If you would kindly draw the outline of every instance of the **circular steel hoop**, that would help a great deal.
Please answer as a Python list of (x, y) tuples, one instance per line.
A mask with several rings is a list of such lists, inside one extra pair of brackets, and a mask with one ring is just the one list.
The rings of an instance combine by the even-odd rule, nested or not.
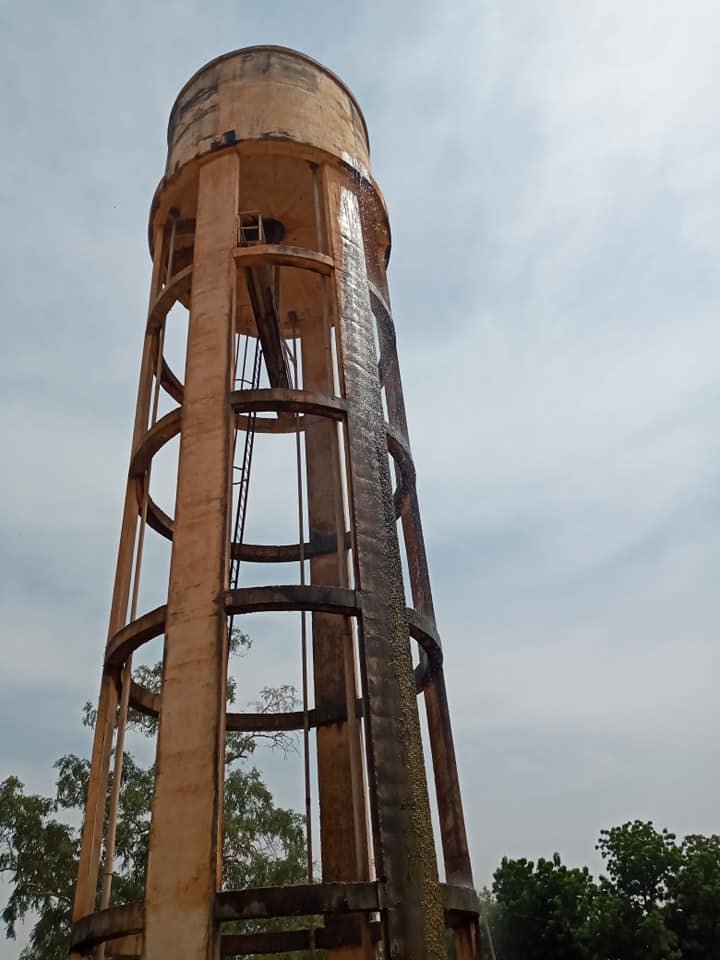
[(396, 518), (401, 516), (408, 501), (408, 496), (416, 481), (416, 476), (414, 464), (411, 454), (408, 440), (399, 430), (388, 423), (385, 424), (387, 438), (388, 450), (396, 465), (399, 479), (398, 485), (393, 494), (393, 498)]
[[(314, 272), (327, 276), (331, 274), (335, 264), (331, 257), (308, 249), (281, 245), (259, 245), (252, 247), (242, 247), (234, 249), (233, 254), (236, 261), (249, 265), (271, 264), (289, 266)], [(193, 265), (190, 264), (173, 275), (151, 304), (148, 314), (147, 327), (148, 332), (157, 332), (164, 326), (170, 311), (177, 302), (188, 305), (192, 282)], [(171, 368), (163, 355), (161, 359), (161, 385), (177, 403), (182, 404), (184, 395), (184, 385)], [(264, 432), (262, 425), (258, 432)]]
[[(301, 551), (301, 544), (256, 544), (232, 542), (230, 546), (232, 558), (248, 562), (263, 563), (277, 563), (298, 562), (302, 557), (309, 559), (320, 556), (330, 555), (336, 553), (336, 541), (334, 535), (316, 536), (304, 544)], [(172, 540), (174, 533), (174, 519), (168, 516), (149, 496), (148, 500), (147, 521), (150, 527), (168, 540)], [(350, 531), (346, 531), (344, 541), (344, 550), (350, 549), (351, 543)]]
[[(300, 710), (290, 712), (257, 712), (243, 713), (227, 712), (226, 717), (226, 730), (254, 733), (269, 732), (288, 732), (304, 729), (305, 714)], [(308, 711), (308, 722), (311, 729), (347, 721), (347, 713), (344, 708), (330, 707), (313, 708)], [(362, 699), (356, 699), (356, 716), (359, 720), (363, 716), (364, 706)]]
[[(271, 545), (242, 543), (232, 542), (231, 547), (231, 557), (235, 559), (260, 563), (273, 563), (298, 562), (301, 558), (308, 559), (320, 556), (335, 554), (337, 550), (337, 543), (335, 534), (317, 535), (317, 536), (304, 544), (302, 550), (300, 544), (289, 544)], [(343, 545), (345, 550), (351, 549), (351, 533), (346, 531)]]
[[(382, 909), (383, 883), (375, 882), (303, 884), (218, 892), (215, 897), (215, 918), (219, 923), (247, 920), (326, 914), (371, 913)], [(141, 901), (108, 908), (81, 918), (72, 926), (71, 947), (74, 952), (84, 953), (101, 943), (142, 934), (145, 926), (145, 904)], [(440, 887), (445, 915), (446, 926), (451, 927), (479, 915), (479, 898), (473, 888), (441, 883)], [(249, 949), (250, 942), (245, 935), (231, 935), (224, 938), (223, 956), (233, 955), (239, 943)], [(253, 946), (253, 952), (270, 952), (262, 939)], [(140, 948), (136, 955), (124, 949), (123, 956), (139, 956)], [(273, 949), (277, 950), (281, 940), (275, 940)], [(294, 942), (290, 949), (297, 948)]]
[[(238, 416), (252, 413), (267, 412), (302, 414), (300, 426), (305, 417), (323, 417), (336, 420), (344, 419), (347, 405), (344, 400), (312, 391), (274, 388), (270, 389), (235, 391), (230, 394), (230, 405)], [(131, 457), (129, 476), (141, 482), (138, 487), (138, 503), (142, 504), (144, 491), (142, 484), (147, 470), (155, 454), (181, 431), (182, 406), (178, 406), (157, 421), (146, 433)], [(172, 539), (174, 520), (148, 495), (147, 521), (150, 527), (167, 539)], [(240, 548), (233, 544), (233, 557), (236, 549), (246, 550), (248, 555), (241, 558), (265, 562), (288, 562), (284, 557), (272, 557), (273, 548), (263, 556), (264, 547), (260, 545), (246, 545)], [(287, 549), (294, 551), (290, 560), (299, 559), (301, 548), (288, 545)], [(296, 425), (293, 419), (288, 419), (288, 426), (294, 430)], [(263, 418), (255, 419), (255, 427), (263, 423)], [(310, 545), (310, 552), (305, 556), (312, 557), (314, 547)], [(281, 422), (273, 419), (265, 422), (275, 424)], [(279, 551), (286, 549), (280, 545)]]
[(76, 922), (72, 927), (70, 947), (73, 951), (82, 954), (100, 943), (143, 932), (145, 923), (145, 902), (134, 902), (112, 907), (87, 915)]
[[(287, 712), (226, 712), (226, 730), (236, 732), (265, 733), (292, 732), (304, 728), (305, 716), (301, 710)], [(161, 696), (148, 688), (132, 680), (131, 685), (129, 703), (132, 708), (148, 716), (159, 716), (161, 708)], [(313, 728), (345, 722), (347, 718), (346, 711), (340, 707), (312, 708), (308, 713), (309, 726)], [(356, 717), (362, 719), (364, 707), (362, 699), (357, 699), (356, 704)]]
[(331, 275), (334, 268), (334, 261), (332, 257), (320, 253), (311, 249), (277, 244), (258, 244), (253, 246), (235, 247), (232, 252), (234, 258), (237, 264), (247, 268), (262, 265), (287, 266), (311, 271), (327, 276)]
[(442, 647), (437, 628), (433, 619), (408, 606), (406, 610), (410, 636), (414, 638), (425, 652), (430, 662), (431, 670), (441, 667), (443, 660)]
[(174, 519), (164, 512), (149, 494), (148, 496), (147, 509), (147, 522), (149, 526), (167, 540), (172, 540), (174, 533)]
[[(362, 607), (362, 595), (350, 589), (309, 584), (238, 588), (225, 594), (225, 610), (229, 614), (275, 611), (293, 611), (300, 610), (333, 613), (348, 616), (358, 616)], [(164, 604), (126, 625), (111, 638), (106, 649), (105, 667), (115, 672), (119, 671), (127, 657), (145, 643), (164, 633), (168, 608)], [(420, 692), (427, 685), (434, 671), (442, 667), (441, 642), (433, 620), (408, 606), (406, 612), (410, 636), (417, 641), (421, 649), (420, 663), (415, 669), (416, 691)], [(297, 710), (285, 713), (227, 713), (227, 729), (251, 732), (271, 732), (303, 728), (303, 714)], [(157, 716), (160, 710), (160, 696), (133, 680), (130, 693), (130, 705), (145, 715)], [(320, 709), (312, 711), (311, 727), (342, 722), (346, 717)], [(358, 701), (359, 709), (358, 716), (362, 715), (362, 702)]]
[[(215, 919), (220, 922), (226, 922), (319, 914), (338, 914), (358, 912), (374, 912), (382, 909), (384, 898), (384, 886), (381, 881), (367, 882), (302, 884), (217, 892), (215, 902)], [(476, 915), (479, 911), (479, 899), (475, 889), (441, 882), (440, 887), (444, 911), (448, 914)]]
[[(218, 892), (215, 897), (215, 919), (219, 922), (324, 914), (371, 913), (382, 909), (383, 892), (381, 882), (303, 884)], [(145, 902), (135, 902), (108, 908), (83, 917), (72, 926), (71, 948), (81, 954), (103, 942), (143, 933), (145, 924)], [(479, 898), (473, 888), (440, 883), (441, 894), (448, 927), (479, 912)]]
[(142, 478), (155, 454), (167, 443), (180, 432), (182, 407), (176, 407), (157, 421), (145, 434), (132, 456), (129, 471), (130, 476), (136, 478)]
[(186, 303), (191, 289), (193, 268), (192, 264), (179, 271), (171, 277), (167, 285), (161, 290), (152, 303), (148, 312), (147, 331), (154, 332), (161, 328), (168, 314), (176, 302)]
[(329, 883), (289, 885), (220, 892), (215, 895), (215, 919), (220, 922), (295, 916), (309, 916), (328, 913), (371, 912), (381, 909), (377, 882), (357, 882), (353, 883)]
[[(300, 413), (304, 416), (318, 416), (338, 420), (342, 420), (348, 407), (344, 400), (309, 391), (272, 388), (271, 389), (236, 391), (230, 394), (230, 404), (237, 414), (256, 412)], [(178, 406), (160, 419), (149, 429), (132, 456), (129, 475), (141, 482), (152, 459), (159, 450), (180, 432), (182, 408)], [(400, 481), (394, 494), (395, 512), (398, 517), (402, 514), (408, 493), (415, 481), (415, 470), (407, 439), (390, 425), (386, 424), (388, 449), (398, 467)], [(300, 558), (299, 546), (277, 546), (277, 558), (273, 555), (274, 547), (265, 548), (261, 545), (237, 545), (233, 544), (233, 557), (245, 550), (245, 559), (261, 562), (289, 562), (286, 558), (292, 550), (290, 561)], [(148, 496), (148, 525), (167, 539), (172, 539), (174, 520)], [(138, 498), (142, 504), (143, 489), (139, 487)], [(288, 554), (281, 556), (286, 549)]]
[(395, 332), (390, 307), (379, 288), (372, 281), (368, 279), (368, 290), (371, 304), (371, 308), (376, 318), (386, 329), (388, 334), (395, 338)]
[(225, 608), (227, 615), (271, 611), (309, 611), (333, 613), (350, 616), (357, 615), (360, 611), (359, 595), (351, 589), (308, 584), (310, 585), (276, 585), (257, 587), (248, 587), (227, 591), (225, 595)]
[(278, 388), (265, 388), (265, 389), (232, 391), (230, 395), (230, 405), (237, 414), (266, 412), (307, 414), (339, 420), (343, 418), (347, 409), (347, 404), (345, 400), (313, 391)]
[[(253, 933), (222, 935), (220, 939), (220, 956), (242, 956), (252, 954), (274, 954), (308, 950), (312, 942), (317, 949), (326, 949), (362, 946), (362, 936), (355, 917), (335, 917), (331, 928), (320, 926), (316, 927), (311, 931), (307, 929), (297, 929), (282, 931), (265, 931)], [(374, 921), (369, 923), (370, 936), (373, 944), (378, 943), (381, 937), (381, 923)]]
[(182, 405), (184, 398), (184, 384), (180, 381), (163, 356), (161, 362), (161, 375), (160, 379), (161, 385), (165, 390), (178, 404)]
[(142, 645), (164, 633), (166, 620), (167, 606), (163, 605), (132, 621), (115, 634), (108, 643), (105, 656), (105, 668), (116, 670), (120, 669), (127, 657)]

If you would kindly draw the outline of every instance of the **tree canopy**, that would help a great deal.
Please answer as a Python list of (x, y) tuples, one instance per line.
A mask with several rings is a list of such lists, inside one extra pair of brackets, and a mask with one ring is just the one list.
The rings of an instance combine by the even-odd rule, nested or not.
[[(14, 940), (20, 923), (33, 922), (28, 943), (20, 955), (20, 960), (67, 960), (73, 895), (76, 880), (80, 843), (80, 828), (90, 768), (88, 760), (69, 753), (55, 762), (56, 785), (53, 797), (27, 793), (19, 778), (12, 776), (0, 783), (0, 875), (10, 884), (10, 894), (2, 914), (6, 936)], [(226, 743), (226, 770), (224, 807), (223, 880), (227, 889), (304, 882), (306, 878), (304, 818), (296, 812), (278, 807), (251, 758), (263, 737), (240, 733), (228, 733)], [(115, 850), (112, 904), (142, 900), (144, 893), (154, 769), (140, 765), (131, 753), (124, 754)], [(259, 711), (291, 709), (296, 702), (294, 687), (285, 686), (263, 689), (253, 708)], [(138, 668), (134, 674), (144, 685), (157, 692), (161, 681), (161, 664)], [(130, 711), (127, 726), (151, 737), (156, 732), (156, 719)], [(295, 747), (288, 734), (270, 735), (269, 745), (284, 751)], [(233, 651), (240, 654), (250, 646), (249, 638), (239, 633), (234, 638)], [(86, 703), (82, 722), (94, 726), (95, 711)], [(228, 683), (228, 701), (233, 702), (237, 693), (233, 682)]]
[(504, 859), (494, 875), (492, 890), (485, 892), (484, 902), (486, 922), (483, 926), (488, 956), (493, 945), (497, 960), (720, 960), (720, 836), (687, 835), (681, 842), (666, 829), (658, 831), (651, 822), (636, 820), (601, 832), (597, 847), (605, 862), (605, 874), (595, 881), (586, 868), (567, 868), (556, 853), (551, 860)]

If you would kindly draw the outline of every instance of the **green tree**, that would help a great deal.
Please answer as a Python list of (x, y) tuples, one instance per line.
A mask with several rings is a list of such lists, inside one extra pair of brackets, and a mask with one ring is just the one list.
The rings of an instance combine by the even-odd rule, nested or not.
[[(34, 921), (27, 944), (19, 960), (67, 960), (72, 903), (80, 844), (79, 821), (83, 812), (89, 774), (89, 761), (70, 753), (56, 761), (57, 779), (54, 797), (26, 793), (22, 783), (14, 776), (0, 783), (0, 875), (10, 884), (10, 894), (2, 915), (7, 938), (15, 939), (19, 923)], [(304, 821), (298, 813), (276, 806), (257, 769), (249, 763), (263, 736), (229, 732), (226, 743), (225, 812), (223, 859), (225, 887), (236, 888), (306, 881)], [(139, 765), (130, 753), (124, 754), (111, 902), (120, 903), (143, 899), (144, 893), (154, 769)], [(296, 700), (293, 687), (265, 688), (254, 708), (261, 712), (290, 709)], [(156, 732), (157, 719), (130, 711), (127, 725), (151, 737)], [(135, 677), (157, 693), (161, 680), (161, 665), (137, 668)], [(294, 741), (285, 734), (267, 735), (269, 745), (286, 751), (294, 748)], [(233, 652), (246, 651), (251, 641), (240, 633), (234, 637)], [(94, 726), (95, 711), (86, 703), (83, 723)], [(228, 682), (228, 703), (236, 701), (235, 684)]]
[(679, 868), (667, 881), (668, 891), (667, 923), (680, 941), (683, 960), (720, 960), (720, 836), (688, 835), (681, 845), (681, 860)]
[(480, 892), (484, 921), (481, 927), (486, 957), (492, 958), (491, 941), (499, 960), (703, 960), (720, 960), (720, 837), (687, 836), (680, 844), (672, 832), (656, 830), (651, 822), (636, 820), (601, 832), (597, 847), (605, 861), (606, 874), (595, 883), (585, 867), (581, 870), (565, 868), (556, 854), (551, 860), (504, 859), (494, 876), (493, 890)]
[(636, 820), (608, 830), (602, 830), (596, 849), (600, 851), (606, 863), (608, 888), (637, 911), (646, 913), (667, 899), (668, 884), (680, 864), (681, 853), (676, 843), (676, 835), (665, 829), (658, 833), (652, 823)]
[(55, 799), (25, 794), (22, 783), (14, 776), (0, 783), (0, 873), (10, 882), (11, 892), (2, 916), (8, 938), (15, 939), (16, 925), (32, 915), (38, 918), (32, 930), (28, 947), (21, 954), (22, 960), (59, 960), (67, 955), (68, 932), (79, 845), (77, 831), (55, 817), (58, 808)]
[(494, 875), (493, 890), (494, 903), (485, 906), (498, 960), (585, 960), (588, 956), (588, 924), (597, 890), (587, 869), (567, 868), (556, 853), (551, 860), (540, 858), (536, 864), (524, 858), (515, 860), (504, 858)]
[(591, 936), (597, 960), (678, 960), (682, 957), (677, 938), (666, 922), (668, 913), (667, 903), (672, 880), (681, 863), (682, 855), (674, 834), (666, 830), (658, 832), (651, 822), (637, 820), (601, 832), (597, 847), (606, 862), (607, 876), (600, 879), (600, 894), (595, 903), (595, 912), (591, 926)]

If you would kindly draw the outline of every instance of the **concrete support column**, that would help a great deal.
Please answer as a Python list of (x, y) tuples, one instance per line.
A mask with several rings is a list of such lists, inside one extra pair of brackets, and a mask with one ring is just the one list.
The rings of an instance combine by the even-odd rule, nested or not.
[(172, 560), (170, 573), (162, 696), (146, 898), (145, 959), (152, 960), (210, 960), (219, 954), (213, 914), (218, 879), (219, 839), (224, 754), (227, 635), (223, 598), (226, 577), (231, 463), (231, 412), (228, 401), (231, 373), (234, 268), (231, 253), (236, 241), (237, 156), (227, 153), (200, 167), (199, 190)]
[(341, 172), (328, 170), (329, 233), (333, 244), (341, 353), (348, 412), (348, 440), (355, 538), (357, 588), (362, 592), (361, 644), (360, 659), (363, 674), (371, 808), (373, 815), (375, 865), (384, 887), (384, 934), (387, 960), (445, 960), (444, 919), (438, 879), (406, 615), (400, 555), (394, 512), (388, 455), (369, 296), (359, 197)]
[[(444, 865), (447, 883), (474, 888), (459, 782), (455, 751), (443, 667), (434, 669), (423, 694), (428, 724), (428, 736), (432, 760)], [(434, 621), (435, 615), (417, 493), (414, 480), (408, 487), (401, 519), (408, 563), (413, 606)], [(387, 303), (379, 306), (378, 329), (383, 363), (386, 400), (390, 423), (407, 439), (409, 435), (393, 323)], [(468, 918), (466, 923), (455, 927), (453, 936), (457, 960), (475, 960), (478, 954), (477, 918)], [(387, 298), (387, 283), (381, 293)], [(401, 478), (396, 467), (396, 477), (399, 482)]]
[[(110, 761), (113, 747), (113, 738), (118, 700), (116, 678), (105, 668), (102, 675), (91, 762), (78, 872), (73, 911), (73, 922), (93, 912), (95, 908), (107, 797)], [(125, 625), (133, 571), (138, 515), (137, 481), (131, 478), (127, 484), (108, 632), (108, 640)], [(146, 432), (149, 418), (157, 333), (146, 330), (144, 341), (131, 453), (135, 452)], [(150, 294), (151, 304), (157, 292), (162, 260), (162, 229), (155, 230), (155, 254)]]
[[(322, 876), (325, 881), (363, 881), (369, 879), (369, 873), (360, 729), (357, 721), (350, 718), (343, 722), (317, 727), (317, 753), (322, 861)], [(340, 556), (336, 552), (313, 558), (310, 563), (312, 584), (348, 586), (347, 560), (344, 545), (341, 463), (337, 426), (334, 421), (320, 419), (305, 428), (308, 485), (308, 507), (311, 542), (336, 538)], [(354, 670), (347, 678), (345, 669), (354, 664), (352, 626), (349, 618), (323, 613), (313, 613), (312, 620), (314, 688), (316, 705), (343, 715), (347, 702), (347, 683), (355, 690)], [(326, 347), (330, 333), (323, 315), (318, 315), (308, 323), (303, 333), (303, 376), (305, 389), (329, 395), (333, 392), (332, 372)], [(366, 917), (358, 918), (363, 943), (359, 946), (334, 948), (326, 953), (330, 960), (364, 960), (374, 956)], [(331, 927), (335, 918), (327, 917), (325, 923)]]

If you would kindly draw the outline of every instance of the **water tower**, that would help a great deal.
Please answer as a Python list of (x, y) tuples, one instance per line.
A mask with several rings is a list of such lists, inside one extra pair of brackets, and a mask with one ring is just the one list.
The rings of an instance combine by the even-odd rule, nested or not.
[[(420, 960), (445, 958), (452, 939), (458, 960), (477, 960), (477, 914), (444, 680), (441, 644), (435, 622), (386, 278), (391, 236), (383, 198), (370, 173), (366, 124), (351, 91), (327, 69), (300, 53), (277, 47), (251, 47), (220, 57), (202, 68), (183, 88), (170, 114), (167, 167), (152, 204), (149, 233), (153, 268), (127, 490), (96, 727), (74, 914), (73, 955), (140, 956), (149, 960), (198, 960), (299, 951), (336, 960)], [(226, 733), (297, 730), (305, 754), (308, 872), (304, 885), (226, 891), (222, 879), (224, 749)], [(229, 628), (234, 617), (252, 634), (252, 613), (290, 610), (303, 676), (302, 709), (279, 714), (227, 712), (226, 697)], [(114, 905), (111, 896), (118, 776), (108, 798), (111, 766), (119, 774), (128, 708), (159, 717), (145, 901)], [(295, 543), (250, 543), (245, 535), (255, 440), (261, 434), (292, 438), (298, 458), (286, 488), (298, 515)], [(172, 541), (166, 602), (152, 610), (137, 609), (143, 549), (150, 535)], [(154, 455), (180, 435), (174, 517), (152, 497), (150, 478)], [(158, 694), (132, 679), (132, 653), (158, 636), (163, 638), (163, 686)], [(185, 369), (172, 369), (163, 350), (169, 315), (178, 303), (189, 311)], [(276, 562), (295, 574), (267, 585), (247, 585), (242, 572)], [(435, 804), (445, 883), (439, 881), (430, 802)], [(425, 714), (431, 763), (426, 774), (418, 701)], [(242, 923), (270, 919), (274, 928), (244, 933)], [(159, 416), (162, 397), (172, 399), (172, 410)], [(314, 793), (309, 775), (311, 758), (317, 775)]]

